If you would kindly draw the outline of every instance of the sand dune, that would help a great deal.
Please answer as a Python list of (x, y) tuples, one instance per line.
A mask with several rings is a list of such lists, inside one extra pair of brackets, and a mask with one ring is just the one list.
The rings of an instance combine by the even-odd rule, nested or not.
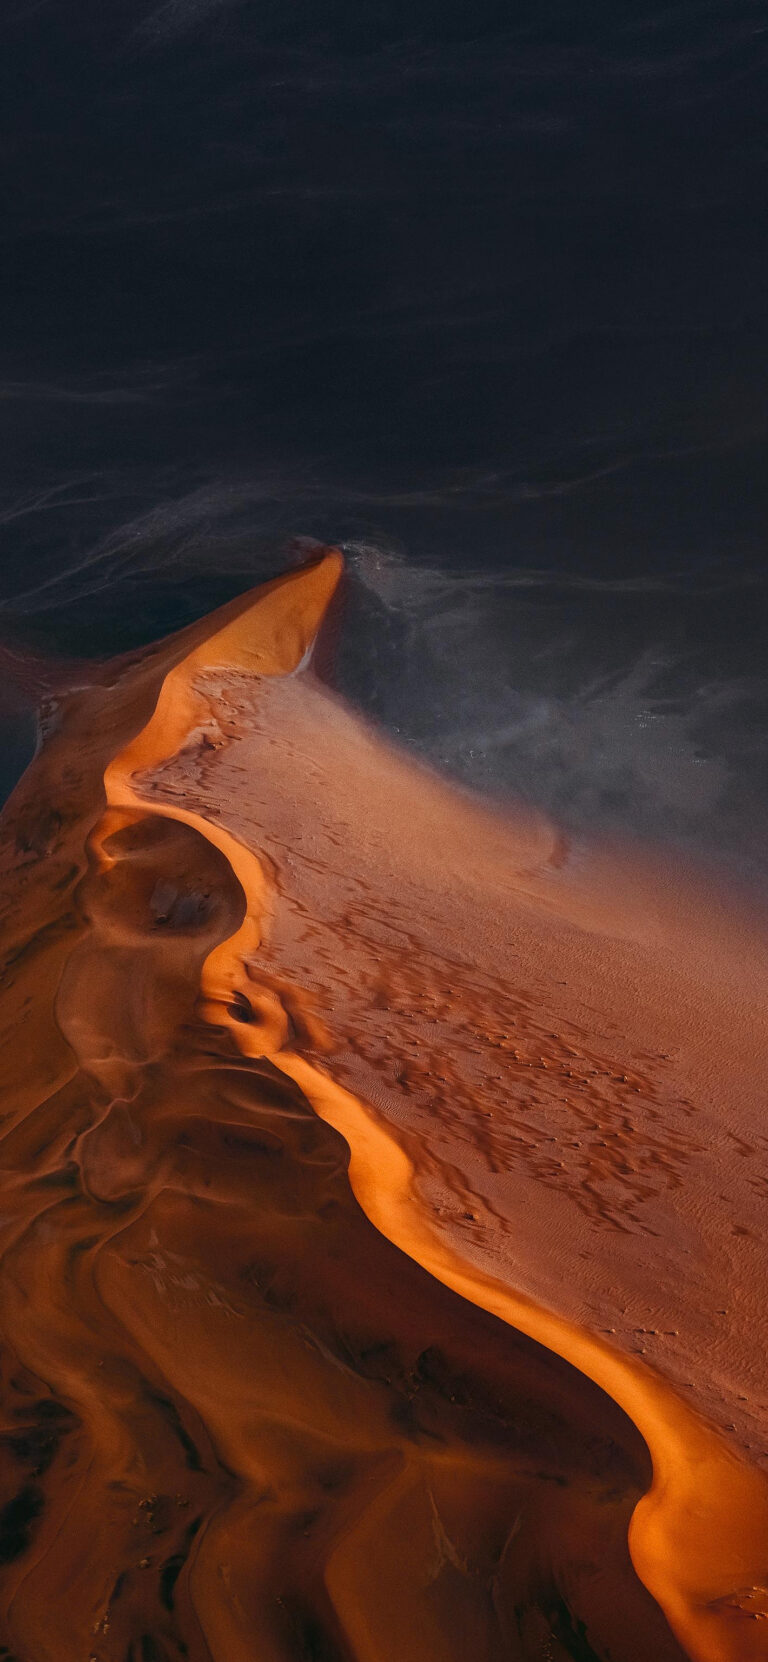
[(3, 814), (2, 1174), (3, 1481), (0, 1552), (0, 1655), (22, 1662), (253, 1662), (350, 1662), (643, 1661), (754, 1662), (768, 1655), (763, 1082), (766, 931), (702, 881), (626, 850), (578, 851), (537, 815), (496, 816), (389, 748), (313, 676), (310, 652), (340, 579), (334, 552), (104, 674), (49, 716), (45, 744)]

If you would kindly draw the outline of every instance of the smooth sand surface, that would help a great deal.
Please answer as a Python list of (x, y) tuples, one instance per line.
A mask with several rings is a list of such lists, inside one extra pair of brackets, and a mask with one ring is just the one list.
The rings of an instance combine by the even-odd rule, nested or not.
[(576, 849), (536, 814), (496, 815), (390, 748), (312, 674), (311, 647), (340, 581), (341, 559), (333, 552), (103, 675), (48, 716), (45, 744), (3, 814), (2, 1141), (3, 1512), (0, 1516), (0, 1639), (16, 1662), (175, 1659), (480, 1659), (749, 1662), (768, 1656), (768, 1497), (765, 1376), (764, 924), (710, 882), (631, 849)]

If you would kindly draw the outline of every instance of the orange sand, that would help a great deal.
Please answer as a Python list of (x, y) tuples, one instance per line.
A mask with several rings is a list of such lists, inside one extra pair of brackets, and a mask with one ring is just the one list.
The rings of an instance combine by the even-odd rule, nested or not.
[(761, 1003), (766, 941), (729, 902), (621, 853), (581, 856), (536, 816), (503, 821), (391, 751), (316, 682), (305, 660), (342, 571), (334, 553), (118, 669), (102, 687), (74, 697), (4, 814), (8, 959), (3, 984), (6, 1190), (2, 1213), (6, 1508), (0, 1519), (0, 1600), (9, 1651), (25, 1658), (391, 1658), (676, 1658), (744, 1662), (768, 1656), (768, 1481), (761, 1469), (763, 1318)]

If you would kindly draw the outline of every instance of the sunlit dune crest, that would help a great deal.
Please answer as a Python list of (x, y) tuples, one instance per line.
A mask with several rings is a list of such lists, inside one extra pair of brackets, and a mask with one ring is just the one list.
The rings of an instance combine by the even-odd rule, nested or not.
[(576, 851), (535, 813), (498, 815), (394, 751), (312, 673), (312, 648), (343, 571), (332, 550), (78, 690), (47, 716), (45, 743), (4, 812), (2, 1443), (0, 1655), (22, 1662), (293, 1662), (536, 1662), (757, 1661), (768, 1656), (768, 1478), (766, 1468), (763, 1056), (766, 946), (761, 927), (697, 880), (623, 850)]

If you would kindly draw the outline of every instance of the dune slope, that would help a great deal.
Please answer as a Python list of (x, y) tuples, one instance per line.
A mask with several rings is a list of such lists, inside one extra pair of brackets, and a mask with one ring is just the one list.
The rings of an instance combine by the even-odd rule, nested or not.
[(176, 1658), (542, 1659), (752, 1662), (768, 1654), (768, 1481), (763, 1472), (761, 1171), (761, 936), (727, 903), (621, 852), (585, 859), (533, 814), (500, 820), (389, 749), (314, 679), (308, 655), (342, 573), (333, 552), (111, 672), (49, 719), (45, 745), (3, 814), (4, 923), (2, 1172), (3, 1490), (0, 1520), (0, 1653), (23, 1662)]

